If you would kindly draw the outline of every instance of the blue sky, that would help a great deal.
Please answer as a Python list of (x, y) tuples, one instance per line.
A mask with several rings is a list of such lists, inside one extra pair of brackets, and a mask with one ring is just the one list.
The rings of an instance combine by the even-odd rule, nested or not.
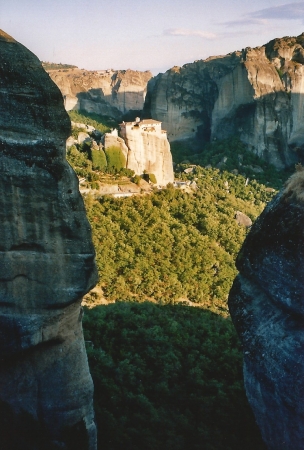
[(250, 46), (254, 47), (263, 44), (276, 37), (295, 36), (304, 32), (304, 2), (297, 2), (282, 0), (207, 0), (124, 0), (0, 0), (0, 28), (12, 36), (36, 54), (41, 60), (73, 64), (89, 70), (100, 69), (123, 69), (150, 70), (155, 74), (162, 72), (175, 65), (180, 65), (210, 56), (224, 54)]

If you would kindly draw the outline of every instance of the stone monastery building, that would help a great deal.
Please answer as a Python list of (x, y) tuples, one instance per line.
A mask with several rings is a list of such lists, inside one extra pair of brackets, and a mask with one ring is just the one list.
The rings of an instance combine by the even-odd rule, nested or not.
[(126, 138), (131, 134), (138, 131), (143, 132), (150, 132), (166, 139), (167, 139), (167, 132), (161, 129), (161, 122), (153, 119), (145, 119), (141, 120), (137, 117), (134, 122), (122, 122), (120, 125), (120, 133), (121, 137)]

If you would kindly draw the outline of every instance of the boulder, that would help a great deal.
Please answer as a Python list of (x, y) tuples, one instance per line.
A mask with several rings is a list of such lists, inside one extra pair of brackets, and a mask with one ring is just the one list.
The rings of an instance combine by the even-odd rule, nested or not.
[(90, 141), (91, 140), (90, 135), (84, 132), (80, 132), (78, 135), (78, 136), (77, 140), (78, 144), (82, 144), (86, 141)]
[(252, 225), (252, 220), (245, 214), (239, 211), (236, 211), (235, 215), (235, 219), (238, 224), (238, 225), (242, 225), (246, 227), (251, 227)]
[(83, 337), (81, 321), (81, 298), (96, 284), (97, 276), (90, 227), (85, 214), (84, 204), (79, 193), (77, 176), (65, 160), (65, 145), (71, 129), (70, 121), (64, 107), (61, 93), (42, 67), (37, 57), (0, 29), (0, 221), (1, 225), (0, 242), (0, 413), (1, 417), (0, 432), (1, 448), (8, 450), (69, 449), (96, 450), (96, 434), (92, 402), (93, 385), (89, 371)]

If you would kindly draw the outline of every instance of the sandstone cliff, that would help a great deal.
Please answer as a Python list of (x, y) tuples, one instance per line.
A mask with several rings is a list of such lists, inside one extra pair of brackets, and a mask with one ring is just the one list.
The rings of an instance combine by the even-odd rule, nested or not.
[(146, 94), (147, 84), (153, 75), (149, 71), (143, 72), (129, 70), (113, 71), (115, 70), (99, 71), (87, 71), (82, 69), (75, 68), (71, 69), (49, 70), (48, 72), (53, 81), (55, 82), (61, 91), (65, 101), (65, 109), (70, 110), (75, 109), (110, 116), (119, 119), (124, 114), (133, 110), (142, 110)]
[(285, 187), (268, 206), (253, 226), (238, 257), (237, 266), (240, 272), (234, 283), (229, 296), (229, 307), (233, 321), (241, 339), (244, 353), (244, 373), (246, 392), (264, 439), (269, 450), (302, 450), (304, 440), (304, 358), (303, 354), (304, 338), (303, 326), (304, 304), (304, 278), (303, 274), (304, 260), (304, 234), (303, 230), (304, 210), (304, 170), (294, 174)]
[(135, 174), (140, 175), (147, 173), (154, 174), (158, 185), (164, 186), (174, 181), (174, 177), (172, 157), (170, 149), (170, 145), (167, 139), (167, 135), (165, 131), (161, 129), (161, 123), (151, 119), (145, 119), (141, 121), (135, 122), (124, 122), (121, 124), (120, 137), (114, 134), (106, 133), (104, 140), (104, 145), (106, 149), (112, 146), (119, 147), (124, 155), (126, 160), (126, 168), (134, 170)]
[(252, 151), (279, 168), (291, 165), (296, 161), (304, 159), (304, 125), (303, 121), (304, 103), (304, 34), (297, 37), (288, 37), (271, 41), (262, 47), (245, 49), (223, 56), (213, 57), (179, 67), (175, 67), (163, 74), (160, 74), (149, 82), (145, 106), (145, 112), (155, 119), (162, 121), (170, 141), (186, 139), (193, 139), (199, 145), (214, 139), (222, 139), (232, 136), (238, 136)]
[(93, 418), (92, 399), (92, 381), (89, 373), (81, 326), (81, 299), (96, 283), (96, 272), (90, 228), (85, 215), (84, 207), (78, 188), (78, 179), (65, 160), (65, 142), (70, 133), (70, 121), (64, 108), (61, 93), (42, 68), (38, 58), (11, 37), (0, 31), (0, 166), (1, 170), (0, 187), (0, 221), (1, 225), (0, 242), (0, 356), (1, 360), (0, 375), (0, 436), (1, 448), (8, 450), (67, 449), (77, 448), (94, 450), (96, 446), (96, 432)]

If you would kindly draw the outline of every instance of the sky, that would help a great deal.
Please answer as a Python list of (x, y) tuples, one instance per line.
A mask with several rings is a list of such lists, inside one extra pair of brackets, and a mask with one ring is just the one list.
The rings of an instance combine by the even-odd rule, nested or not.
[(154, 75), (165, 71), (174, 66), (178, 66), (211, 56), (222, 55), (247, 47), (254, 47), (262, 45), (277, 37), (296, 36), (304, 32), (304, 3), (284, 0), (146, 0), (0, 0), (0, 28), (27, 47), (43, 61), (70, 64), (89, 70), (116, 69), (151, 70)]

